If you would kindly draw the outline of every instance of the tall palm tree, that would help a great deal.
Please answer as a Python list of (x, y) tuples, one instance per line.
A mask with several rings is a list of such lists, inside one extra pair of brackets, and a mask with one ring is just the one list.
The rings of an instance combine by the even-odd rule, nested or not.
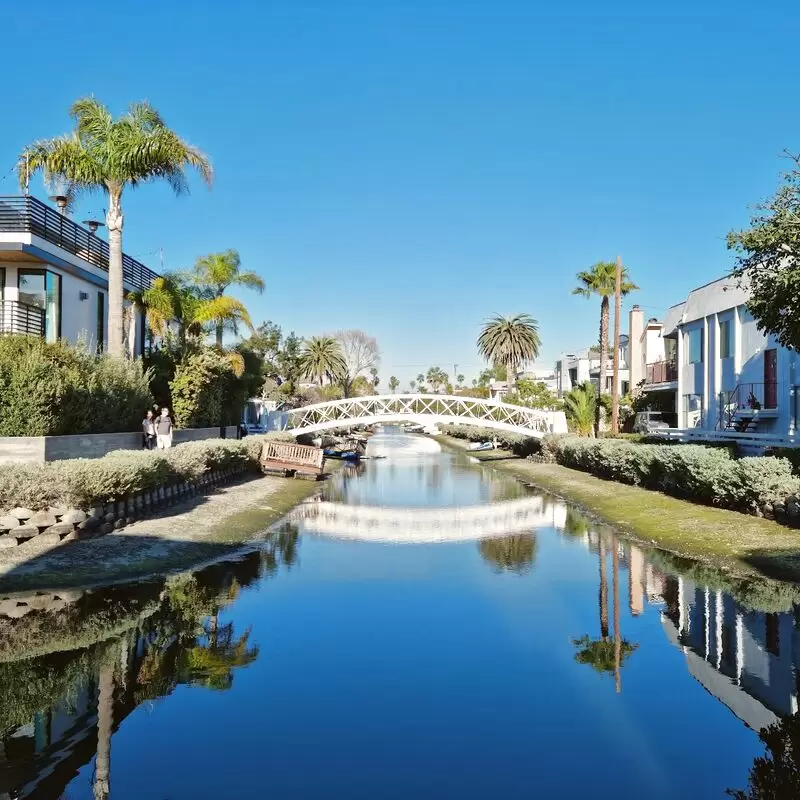
[(243, 286), (262, 293), (265, 287), (263, 279), (255, 272), (242, 270), (239, 253), (235, 250), (230, 249), (223, 252), (210, 254), (197, 259), (191, 277), (192, 281), (199, 287), (203, 293), (208, 295), (204, 313), (204, 321), (212, 323), (215, 328), (216, 344), (221, 347), (224, 328), (229, 328), (236, 332), (239, 324), (243, 323), (252, 330), (253, 326), (246, 308), (241, 302), (224, 295), (229, 286)]
[[(616, 262), (598, 262), (589, 269), (578, 273), (577, 278), (579, 285), (572, 290), (572, 294), (588, 298), (601, 297), (600, 312), (599, 342), (600, 350), (600, 393), (605, 393), (605, 372), (609, 349), (609, 334), (610, 300), (615, 294), (616, 280)], [(639, 287), (630, 281), (627, 269), (623, 268), (621, 290), (621, 294), (625, 296)]]
[(160, 114), (146, 102), (131, 104), (127, 112), (115, 119), (106, 107), (92, 96), (75, 101), (69, 112), (76, 125), (71, 133), (50, 139), (39, 140), (26, 147), (18, 165), (19, 184), (27, 186), (29, 175), (42, 170), (47, 181), (59, 175), (68, 181), (74, 193), (101, 191), (107, 195), (108, 205), (106, 216), (109, 244), (108, 311), (108, 352), (115, 356), (124, 356), (124, 312), (122, 254), (123, 209), (122, 196), (125, 188), (160, 179), (166, 180), (177, 195), (187, 191), (187, 168), (194, 168), (208, 184), (212, 183), (213, 171), (208, 157), (168, 128)]
[(400, 383), (399, 379), (395, 376), (390, 376), (388, 384), (389, 388), (392, 393), (396, 393), (397, 388), (399, 387)]
[(517, 368), (524, 362), (534, 360), (539, 354), (541, 344), (537, 321), (528, 314), (523, 313), (508, 317), (497, 315), (485, 323), (476, 343), (480, 354), (489, 363), (505, 367), (509, 389), (515, 384)]
[(409, 385), (411, 393), (412, 393), (416, 390), (415, 389), (417, 382), (414, 380), (409, 380)]
[(315, 336), (304, 343), (300, 358), (300, 368), (303, 375), (318, 382), (321, 387), (326, 377), (331, 383), (345, 372), (347, 367), (338, 341), (331, 336)]

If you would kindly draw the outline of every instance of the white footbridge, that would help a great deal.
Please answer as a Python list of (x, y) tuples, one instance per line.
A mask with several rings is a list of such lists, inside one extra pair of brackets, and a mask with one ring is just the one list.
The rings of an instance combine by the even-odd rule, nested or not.
[(466, 541), (528, 532), (545, 527), (564, 528), (566, 520), (566, 506), (563, 502), (539, 496), (531, 496), (519, 499), (475, 506), (431, 508), (382, 507), (352, 505), (316, 500), (301, 504), (290, 513), (288, 521), (301, 525), (304, 531), (340, 538), (399, 543), (432, 543), (450, 541)]
[(410, 422), (429, 427), (447, 424), (464, 424), (540, 438), (549, 433), (563, 433), (568, 431), (564, 412), (528, 408), (487, 399), (431, 394), (398, 394), (350, 398), (309, 405), (286, 412), (283, 426), (288, 432), (298, 435), (351, 426), (396, 422)]

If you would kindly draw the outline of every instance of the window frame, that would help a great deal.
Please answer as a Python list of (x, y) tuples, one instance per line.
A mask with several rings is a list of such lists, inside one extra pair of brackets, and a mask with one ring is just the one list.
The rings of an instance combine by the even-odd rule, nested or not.
[(733, 325), (731, 319), (720, 320), (719, 327), (719, 355), (720, 359), (732, 358), (734, 355), (733, 330)]
[[(703, 364), (704, 334), (703, 328), (693, 328), (686, 332), (687, 341), (686, 352), (687, 364)], [(692, 357), (693, 345), (692, 347), (693, 336), (696, 336), (697, 342), (697, 358)]]

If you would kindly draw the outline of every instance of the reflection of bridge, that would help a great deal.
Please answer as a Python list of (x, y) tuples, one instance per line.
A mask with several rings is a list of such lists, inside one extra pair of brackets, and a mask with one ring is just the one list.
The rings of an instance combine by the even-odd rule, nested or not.
[(475, 540), (492, 536), (502, 536), (543, 527), (563, 528), (566, 515), (566, 504), (536, 496), (477, 506), (430, 508), (375, 507), (323, 502), (311, 502), (300, 505), (289, 516), (290, 521), (301, 523), (308, 531), (337, 537), (389, 542), (406, 543)]
[(546, 434), (566, 432), (564, 412), (554, 412), (517, 406), (489, 400), (445, 395), (399, 394), (393, 395), (358, 397), (315, 404), (292, 410), (287, 413), (287, 428), (294, 434), (311, 433), (345, 426), (407, 421), (429, 425), (446, 424), (467, 424), (540, 438)]

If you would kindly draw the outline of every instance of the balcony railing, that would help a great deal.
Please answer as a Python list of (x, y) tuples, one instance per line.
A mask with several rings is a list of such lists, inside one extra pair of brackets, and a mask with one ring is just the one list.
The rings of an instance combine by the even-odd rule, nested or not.
[[(33, 234), (77, 256), (83, 260), (105, 271), (109, 269), (109, 247), (107, 242), (71, 220), (71, 219), (33, 197), (12, 195), (0, 195), (0, 232), (23, 232)], [(157, 274), (128, 255), (123, 254), (123, 280), (134, 289), (144, 290), (150, 287)]]
[(678, 370), (676, 361), (660, 361), (647, 365), (646, 380), (646, 384), (657, 384), (675, 381), (678, 379)]
[(1, 300), (0, 305), (0, 334), (24, 334), (45, 337), (45, 312), (42, 308), (11, 300)]

